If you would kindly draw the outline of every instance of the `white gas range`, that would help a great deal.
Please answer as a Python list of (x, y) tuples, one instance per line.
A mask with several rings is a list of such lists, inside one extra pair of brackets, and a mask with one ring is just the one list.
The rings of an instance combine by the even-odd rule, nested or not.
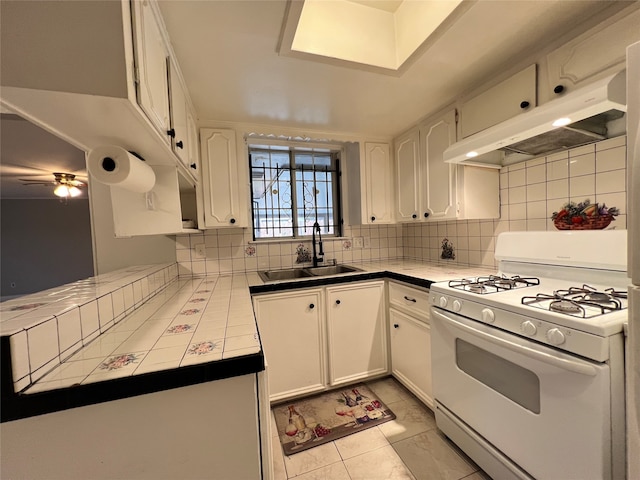
[(495, 249), (500, 268), (497, 276), (457, 280), (433, 284), (430, 293), (431, 304), (433, 385), (438, 426), (494, 478), (604, 479), (624, 478), (624, 350), (623, 325), (627, 317), (626, 230), (567, 232), (509, 232), (500, 235)]

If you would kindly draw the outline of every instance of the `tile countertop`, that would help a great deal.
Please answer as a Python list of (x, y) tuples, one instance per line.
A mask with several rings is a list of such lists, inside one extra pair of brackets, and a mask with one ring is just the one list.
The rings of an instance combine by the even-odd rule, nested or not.
[[(11, 419), (175, 387), (264, 370), (264, 363), (250, 294), (287, 290), (378, 278), (390, 278), (428, 287), (431, 282), (496, 273), (487, 269), (466, 267), (401, 260), (352, 264), (363, 271), (332, 276), (263, 283), (256, 272), (195, 278), (178, 278), (80, 349), (65, 359), (43, 376), (15, 396), (32, 405), (13, 415)], [(78, 398), (69, 403), (70, 395)]]

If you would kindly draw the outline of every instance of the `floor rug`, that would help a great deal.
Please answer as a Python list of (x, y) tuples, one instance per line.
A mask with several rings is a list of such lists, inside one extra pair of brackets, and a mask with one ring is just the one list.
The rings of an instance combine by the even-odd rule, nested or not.
[(273, 407), (278, 433), (285, 455), (290, 455), (381, 424), (396, 418), (394, 413), (383, 403), (363, 384), (356, 385)]

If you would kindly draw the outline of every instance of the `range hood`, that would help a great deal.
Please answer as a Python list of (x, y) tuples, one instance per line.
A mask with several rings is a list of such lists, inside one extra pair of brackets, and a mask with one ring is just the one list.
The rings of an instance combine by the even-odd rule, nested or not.
[[(443, 157), (445, 162), (494, 167), (496, 168), (532, 158), (605, 139), (625, 133), (626, 91), (626, 70), (615, 75), (602, 79), (531, 110), (455, 143), (445, 150)], [(561, 119), (565, 119), (565, 126), (553, 126)]]

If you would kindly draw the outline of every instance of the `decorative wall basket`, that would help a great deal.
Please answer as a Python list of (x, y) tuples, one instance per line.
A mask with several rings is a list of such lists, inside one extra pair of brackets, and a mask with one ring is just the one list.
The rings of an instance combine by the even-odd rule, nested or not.
[(560, 220), (554, 220), (554, 226), (559, 230), (591, 230), (604, 229), (610, 224), (613, 219), (613, 215), (608, 215), (604, 216), (592, 217), (585, 220), (579, 224), (567, 223)]
[(604, 204), (601, 205), (597, 203), (592, 205), (588, 199), (579, 203), (571, 202), (565, 203), (560, 211), (554, 212), (551, 218), (555, 227), (559, 230), (596, 230), (605, 228), (616, 218), (613, 218), (619, 214), (619, 210), (615, 207), (608, 207)]

